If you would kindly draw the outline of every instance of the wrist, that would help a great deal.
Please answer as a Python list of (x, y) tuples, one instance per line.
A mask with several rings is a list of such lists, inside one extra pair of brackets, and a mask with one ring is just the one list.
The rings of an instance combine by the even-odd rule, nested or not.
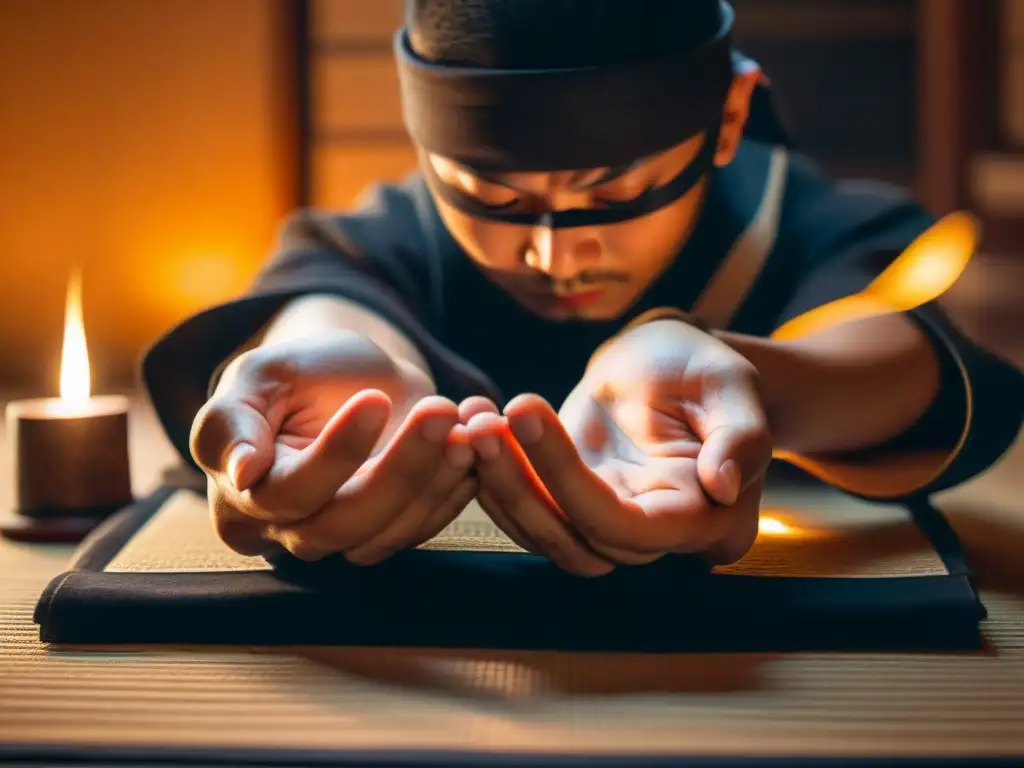
[(926, 411), (942, 385), (932, 345), (913, 323), (901, 316), (890, 316), (852, 323), (848, 323), (804, 339), (785, 341), (723, 333), (715, 335), (750, 361), (758, 371), (763, 387), (765, 404), (777, 449), (793, 454), (810, 455), (850, 453), (884, 445), (909, 429)]
[(786, 451), (797, 451), (806, 444), (801, 433), (801, 426), (807, 423), (808, 415), (816, 411), (815, 399), (818, 388), (814, 385), (817, 378), (814, 362), (800, 347), (759, 337), (716, 331), (711, 334), (748, 360), (758, 372), (759, 390), (775, 448)]
[(594, 366), (597, 360), (622, 337), (640, 327), (663, 322), (678, 322), (692, 327), (702, 332), (710, 334), (710, 327), (698, 318), (682, 310), (672, 307), (657, 307), (641, 314), (627, 323), (620, 331), (600, 345), (591, 355), (587, 362), (586, 371), (590, 371)]

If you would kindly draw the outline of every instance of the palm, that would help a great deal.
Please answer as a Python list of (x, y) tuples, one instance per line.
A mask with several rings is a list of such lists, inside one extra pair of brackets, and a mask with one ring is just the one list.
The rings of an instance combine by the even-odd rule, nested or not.
[[(771, 452), (753, 366), (718, 340), (681, 323), (654, 322), (617, 337), (592, 359), (583, 377), (556, 414), (545, 400), (535, 395), (518, 396), (503, 409), (522, 456), (511, 450), (507, 461), (496, 458), (480, 465), (481, 480), (489, 506), (521, 538), (575, 573), (605, 573), (610, 563), (644, 564), (670, 552), (703, 553), (720, 563), (743, 554), (755, 537), (761, 475)], [(483, 423), (477, 430), (482, 439), (488, 437)]]
[(630, 498), (655, 490), (684, 490), (683, 484), (697, 483), (696, 460), (701, 444), (689, 426), (683, 408), (673, 407), (633, 396), (622, 398), (603, 398), (600, 403), (591, 390), (578, 388), (567, 399), (559, 413), (559, 417), (586, 464), (616, 491), (621, 498)]
[(321, 378), (311, 376), (303, 380), (302, 384), (290, 390), (278, 405), (284, 417), (275, 437), (275, 460), (281, 467), (300, 461), (302, 453), (314, 442), (337, 412), (351, 397), (368, 388), (379, 389), (391, 399), (393, 406), (392, 415), (376, 447), (373, 458), (362, 467), (359, 474), (369, 468), (380, 451), (400, 428), (414, 405), (432, 392), (428, 382), (409, 376), (378, 377), (362, 379), (329, 375)]

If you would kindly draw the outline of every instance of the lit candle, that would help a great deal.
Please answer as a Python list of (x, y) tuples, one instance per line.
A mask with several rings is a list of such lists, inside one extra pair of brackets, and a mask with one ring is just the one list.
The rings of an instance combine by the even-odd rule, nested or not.
[(11, 538), (35, 541), (78, 541), (108, 516), (132, 500), (128, 452), (128, 398), (121, 396), (92, 396), (91, 373), (83, 322), (80, 278), (76, 273), (69, 282), (67, 295), (58, 397), (11, 401), (6, 410), (8, 441), (14, 464), (15, 515), (0, 521), (0, 531)]

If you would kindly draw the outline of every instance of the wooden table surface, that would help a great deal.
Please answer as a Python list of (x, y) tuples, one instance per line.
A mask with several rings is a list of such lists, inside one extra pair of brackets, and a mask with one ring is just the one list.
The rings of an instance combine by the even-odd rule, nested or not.
[[(376, 749), (463, 749), (484, 752), (609, 752), (727, 755), (1024, 755), (1024, 499), (1024, 446), (1023, 442), (989, 475), (939, 500), (965, 541), (991, 615), (984, 628), (990, 647), (978, 654), (763, 654), (739, 656), (620, 656), (367, 649), (124, 649), (103, 652), (49, 648), (40, 643), (30, 613), (43, 586), (63, 568), (71, 552), (69, 547), (20, 545), (0, 539), (0, 744), (77, 748), (92, 746), (150, 749), (187, 748), (208, 759), (231, 747), (295, 757), (297, 750)], [(155, 487), (161, 469), (176, 459), (144, 402), (136, 400), (131, 436), (134, 483), (138, 494)], [(0, 482), (0, 504), (10, 500), (10, 482)]]

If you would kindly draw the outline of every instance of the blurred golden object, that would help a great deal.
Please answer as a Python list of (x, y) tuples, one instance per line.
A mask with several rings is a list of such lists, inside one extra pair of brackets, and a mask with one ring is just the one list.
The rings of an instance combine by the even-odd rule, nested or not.
[(759, 520), (759, 534), (765, 535), (780, 536), (790, 535), (795, 532), (795, 529), (778, 518), (771, 516), (761, 516)]
[(920, 236), (886, 269), (860, 293), (831, 302), (790, 320), (772, 333), (771, 338), (782, 341), (792, 341), (844, 323), (913, 309), (936, 299), (950, 289), (963, 273), (974, 254), (980, 237), (980, 226), (973, 216), (965, 212), (955, 212), (944, 217)]

